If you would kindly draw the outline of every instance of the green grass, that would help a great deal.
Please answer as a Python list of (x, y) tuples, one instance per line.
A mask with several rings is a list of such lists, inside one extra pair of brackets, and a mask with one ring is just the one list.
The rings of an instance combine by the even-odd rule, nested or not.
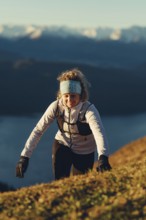
[(98, 220), (96, 219), (103, 220), (142, 220), (146, 219), (146, 154), (141, 156), (141, 160), (132, 160), (127, 163), (118, 165), (114, 162), (112, 171), (99, 174), (94, 170), (85, 175), (77, 175), (47, 184), (43, 184), (22, 188), (16, 191), (6, 192), (0, 194), (0, 220), (33, 220), (31, 219), (40, 220), (57, 220)]

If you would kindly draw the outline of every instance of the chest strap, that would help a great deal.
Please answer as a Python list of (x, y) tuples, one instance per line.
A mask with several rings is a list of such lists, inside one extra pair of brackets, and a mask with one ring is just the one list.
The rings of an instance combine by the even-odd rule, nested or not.
[[(88, 102), (85, 102), (82, 106), (82, 107), (78, 116), (78, 118), (76, 122), (74, 123), (66, 122), (64, 119), (64, 111), (62, 112), (60, 112), (59, 107), (57, 104), (56, 114), (57, 124), (60, 131), (64, 133), (65, 132), (67, 132), (63, 130), (63, 124), (66, 123), (69, 125), (77, 125), (78, 130), (78, 134), (82, 135), (86, 135), (84, 136), (91, 134), (92, 132), (88, 123), (85, 122), (85, 116), (88, 109), (92, 104)], [(70, 133), (69, 130), (68, 133)]]

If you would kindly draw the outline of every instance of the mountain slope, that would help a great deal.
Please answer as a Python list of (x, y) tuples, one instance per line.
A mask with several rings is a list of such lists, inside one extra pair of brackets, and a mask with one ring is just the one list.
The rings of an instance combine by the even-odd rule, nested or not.
[[(14, 192), (8, 192), (0, 194), (0, 220), (16, 219), (29, 220), (35, 219), (36, 220), (69, 220), (67, 219), (74, 220), (94, 220), (98, 219), (103, 220), (120, 220), (122, 219), (127, 220), (131, 219), (136, 220), (141, 220), (146, 219), (146, 188), (145, 181), (146, 175), (145, 171), (146, 167), (146, 156), (145, 158), (146, 150), (145, 146), (146, 144), (146, 137), (143, 138), (129, 144), (111, 156), (111, 161), (113, 168), (111, 172), (106, 172), (102, 174), (99, 174), (94, 170), (85, 175), (74, 176), (50, 183), (51, 184), (42, 184), (30, 187), (22, 188)], [(130, 158), (125, 162), (124, 160), (126, 154)], [(135, 151), (133, 158), (131, 152)], [(121, 159), (120, 163), (116, 162)], [(139, 147), (142, 149), (139, 151)]]
[[(145, 60), (146, 48), (146, 28), (138, 27), (132, 27), (126, 30), (125, 29), (121, 30), (105, 29), (86, 30), (80, 29), (80, 30), (64, 28), (64, 27), (53, 28), (41, 27), (12, 27), (4, 26), (0, 28), (0, 50), (4, 51), (6, 57), (7, 53), (7, 59), (13, 59), (19, 55), (20, 57), (29, 58), (46, 61), (55, 61), (72, 62), (96, 65), (97, 66), (111, 67), (112, 66), (117, 67), (132, 68), (142, 64)], [(0, 60), (3, 60), (3, 57), (0, 51)], [(14, 58), (10, 56), (14, 53)]]
[(112, 155), (111, 155), (110, 159), (113, 166), (127, 165), (125, 164), (132, 162), (136, 164), (137, 163), (141, 161), (145, 162), (145, 166), (146, 166), (146, 160), (145, 161), (144, 160), (144, 158), (146, 159), (146, 137), (144, 137), (128, 144), (121, 148)]

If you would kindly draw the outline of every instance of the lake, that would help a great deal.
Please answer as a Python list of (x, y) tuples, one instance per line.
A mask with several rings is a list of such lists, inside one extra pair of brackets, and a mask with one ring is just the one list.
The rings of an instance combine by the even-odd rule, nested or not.
[[(20, 179), (15, 177), (15, 167), (18, 160), (19, 160), (20, 154), (28, 137), (30, 133), (41, 116), (42, 115), (37, 115), (33, 117), (24, 117), (0, 116), (0, 146), (1, 150), (0, 157), (0, 182), (5, 182), (8, 184), (17, 188), (23, 187), (40, 183), (46, 183), (52, 181), (53, 179), (51, 158), (52, 144), (57, 128), (56, 123), (52, 124), (52, 126), (46, 131), (34, 152), (30, 160), (29, 166), (24, 178)], [(127, 116), (121, 116), (101, 117), (108, 137), (110, 149), (111, 154), (117, 150), (124, 145), (128, 143), (141, 137), (145, 136), (146, 132), (146, 113), (142, 114)]]

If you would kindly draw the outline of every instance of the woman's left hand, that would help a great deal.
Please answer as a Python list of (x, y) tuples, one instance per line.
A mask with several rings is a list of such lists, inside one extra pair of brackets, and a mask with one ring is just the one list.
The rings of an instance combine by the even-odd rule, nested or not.
[(111, 170), (112, 168), (110, 164), (109, 165), (108, 157), (104, 155), (100, 155), (98, 163), (98, 167), (96, 169), (98, 172), (102, 172)]

